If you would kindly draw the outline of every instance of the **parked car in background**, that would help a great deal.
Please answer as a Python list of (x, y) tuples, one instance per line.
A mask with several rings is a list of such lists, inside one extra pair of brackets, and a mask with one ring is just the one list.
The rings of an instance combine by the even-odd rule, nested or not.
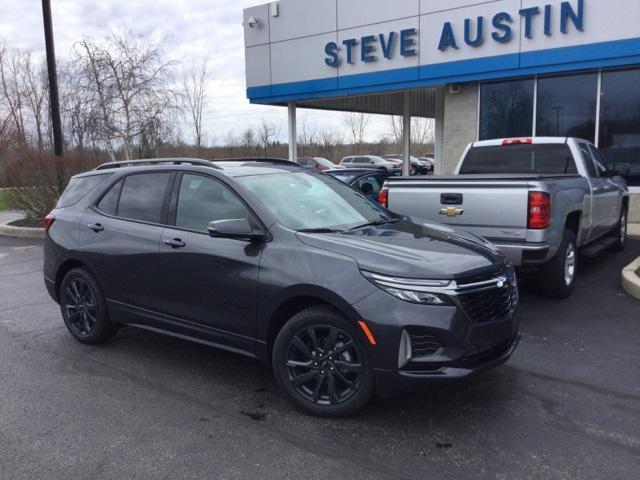
[(123, 323), (261, 359), (272, 370), (278, 384), (293, 403), (306, 412), (322, 416), (344, 416), (363, 408), (375, 392), (387, 397), (418, 386), (432, 386), (448, 380), (458, 380), (506, 362), (518, 345), (518, 291), (513, 268), (493, 246), (477, 237), (438, 226), (419, 225), (372, 202), (336, 179), (283, 160), (255, 159), (213, 163), (202, 160), (171, 159), (111, 163), (74, 177), (56, 208), (47, 217), (44, 275), (49, 294), (60, 306), (64, 324), (78, 342), (90, 345), (108, 340)]
[(363, 194), (373, 201), (377, 202), (380, 191), (386, 179), (393, 175), (388, 172), (374, 169), (343, 169), (339, 170), (328, 170), (323, 172), (334, 177), (345, 183)]
[(434, 157), (424, 156), (425, 157), (420, 157), (417, 159), (428, 164), (428, 173), (433, 174), (435, 171), (435, 161)]
[(395, 161), (389, 161), (379, 156), (373, 155), (360, 155), (358, 156), (350, 156), (344, 157), (340, 163), (341, 166), (348, 168), (373, 168), (387, 171), (391, 173), (401, 173), (401, 164), (399, 164)]
[[(421, 160), (413, 156), (410, 156), (410, 175), (421, 175), (428, 174), (433, 172), (433, 164)], [(399, 162), (401, 168), (403, 163), (402, 155), (393, 154), (389, 154), (384, 156), (385, 159), (389, 161)]]
[(303, 157), (298, 159), (298, 163), (305, 168), (316, 169), (314, 170), (323, 171), (331, 169), (339, 169), (346, 168), (336, 164), (325, 158), (321, 157)]
[(629, 195), (624, 179), (617, 175), (623, 172), (609, 170), (603, 166), (599, 151), (589, 141), (573, 138), (540, 138), (492, 140), (472, 143), (465, 150), (453, 176), (439, 176), (417, 179), (390, 178), (381, 192), (382, 202), (395, 212), (430, 221), (439, 221), (462, 228), (490, 240), (517, 266), (526, 271), (536, 272), (541, 290), (548, 295), (563, 298), (571, 294), (578, 265), (578, 249), (584, 256), (594, 256), (606, 249), (622, 250), (625, 246)]

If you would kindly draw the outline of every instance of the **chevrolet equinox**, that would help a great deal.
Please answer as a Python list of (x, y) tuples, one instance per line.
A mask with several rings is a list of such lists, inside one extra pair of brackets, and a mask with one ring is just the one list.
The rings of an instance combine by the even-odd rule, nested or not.
[(322, 416), (345, 416), (362, 408), (376, 392), (385, 397), (408, 389), (464, 377), (506, 362), (518, 344), (518, 290), (513, 268), (498, 249), (477, 236), (438, 225), (423, 223), (390, 212), (333, 177), (302, 168), (285, 160), (263, 159), (212, 162), (188, 159), (163, 159), (146, 161), (112, 162), (72, 178), (54, 210), (47, 216), (44, 275), (48, 291), (60, 306), (65, 325), (75, 339), (87, 345), (106, 341), (124, 324), (214, 346), (256, 358), (270, 366), (279, 385), (293, 403), (306, 412)]

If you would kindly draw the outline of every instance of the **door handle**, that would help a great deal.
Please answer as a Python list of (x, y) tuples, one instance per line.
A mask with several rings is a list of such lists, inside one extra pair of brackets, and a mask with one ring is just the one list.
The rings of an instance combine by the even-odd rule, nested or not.
[(104, 229), (104, 228), (100, 223), (97, 223), (93, 224), (87, 224), (87, 227), (97, 233), (103, 231)]
[(163, 243), (175, 249), (180, 248), (182, 248), (186, 246), (185, 242), (178, 238), (174, 238), (176, 239), (165, 239), (164, 238)]

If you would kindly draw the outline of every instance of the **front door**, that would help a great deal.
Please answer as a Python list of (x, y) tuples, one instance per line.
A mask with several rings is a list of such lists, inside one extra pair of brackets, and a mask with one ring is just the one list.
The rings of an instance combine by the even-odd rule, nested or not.
[(259, 265), (263, 244), (240, 240), (209, 237), (207, 226), (211, 221), (244, 218), (255, 224), (255, 219), (248, 208), (232, 190), (221, 181), (206, 175), (184, 173), (177, 181), (171, 204), (169, 226), (162, 232), (160, 245), (163, 288), (162, 304), (164, 313), (181, 320), (188, 326), (206, 329), (223, 344), (246, 350), (252, 349), (255, 336), (256, 307)]

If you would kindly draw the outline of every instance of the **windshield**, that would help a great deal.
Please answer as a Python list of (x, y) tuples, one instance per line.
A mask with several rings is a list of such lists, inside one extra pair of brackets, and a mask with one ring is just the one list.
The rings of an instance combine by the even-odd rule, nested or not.
[(315, 161), (320, 165), (324, 166), (331, 167), (335, 166), (335, 164), (329, 160), (325, 158), (319, 157), (315, 157)]
[(333, 177), (303, 172), (251, 176), (239, 178), (238, 181), (258, 197), (283, 226), (296, 230), (345, 230), (373, 222), (385, 222), (395, 219), (388, 212), (362, 195)]

